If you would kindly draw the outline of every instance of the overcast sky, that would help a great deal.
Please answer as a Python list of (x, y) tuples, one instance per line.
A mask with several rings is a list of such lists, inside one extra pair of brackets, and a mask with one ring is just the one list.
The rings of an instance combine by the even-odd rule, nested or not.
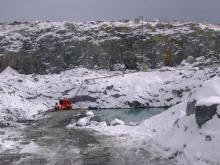
[(57, 21), (61, 21), (65, 20), (70, 21), (102, 20), (109, 20), (132, 19), (139, 16), (143, 15), (145, 19), (175, 20), (188, 21), (207, 22), (216, 23), (220, 23), (220, 0), (0, 0), (0, 22), (11, 22), (15, 20), (24, 21), (44, 20)]

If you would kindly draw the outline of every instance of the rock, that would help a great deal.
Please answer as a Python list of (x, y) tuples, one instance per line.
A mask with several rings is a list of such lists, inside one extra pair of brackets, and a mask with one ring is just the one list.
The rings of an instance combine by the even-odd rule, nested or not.
[(204, 66), (211, 65), (218, 62), (218, 60), (215, 56), (211, 56), (210, 58), (206, 60), (204, 64), (206, 65)]
[(82, 118), (81, 118), (77, 121), (76, 126), (81, 126), (79, 127), (86, 126), (88, 122), (88, 118), (86, 117)]
[(208, 136), (205, 136), (205, 141), (211, 141), (212, 139), (210, 135), (206, 135)]
[(218, 104), (213, 104), (215, 105), (207, 106), (204, 105), (200, 106), (196, 106), (195, 111), (196, 122), (200, 128), (206, 121), (207, 121), (211, 119), (212, 119), (212, 118), (216, 113)]
[(216, 56), (211, 56), (210, 60), (214, 63), (218, 62), (218, 60)]
[(188, 56), (185, 61), (186, 61), (186, 62), (191, 64), (195, 62), (195, 58), (192, 56)]
[(86, 111), (86, 116), (94, 116), (94, 115), (93, 111), (89, 110), (91, 111)]
[(175, 89), (173, 91), (172, 89), (172, 94), (180, 98), (183, 96), (183, 89), (178, 89), (180, 90)]
[(196, 100), (192, 99), (194, 100), (191, 100), (187, 102), (186, 111), (186, 116), (189, 116), (195, 113), (195, 108), (196, 110), (195, 104), (196, 106)]
[(218, 104), (216, 113), (218, 117), (219, 119), (220, 117), (220, 106)]
[(134, 101), (132, 102), (128, 102), (128, 104), (130, 107), (131, 108), (138, 108), (143, 107), (145, 106), (138, 101)]
[(113, 64), (112, 69), (114, 71), (124, 71), (126, 68), (127, 67), (123, 64)]
[(109, 86), (108, 87), (107, 85), (106, 90), (110, 90), (113, 89), (114, 86), (112, 85)]
[(101, 117), (97, 115), (94, 115), (96, 116), (91, 117), (90, 121), (102, 122), (101, 121)]
[(103, 93), (103, 94), (107, 95), (107, 92), (106, 89)]
[(96, 98), (90, 96), (84, 95), (80, 95), (82, 96), (76, 96), (72, 98), (70, 98), (71, 102), (75, 103), (78, 102), (86, 102), (87, 101), (92, 102), (96, 102)]
[(127, 96), (123, 94), (119, 94), (117, 93), (110, 96), (113, 96), (111, 97), (118, 98), (122, 96)]
[(196, 58), (196, 62), (204, 63), (206, 59), (204, 56), (201, 56)]
[(3, 128), (11, 126), (9, 125), (11, 124), (3, 121), (0, 121), (0, 128)]
[(132, 126), (136, 126), (140, 124), (137, 122), (129, 122), (129, 124), (127, 125)]
[(107, 123), (105, 122), (101, 122), (97, 125), (100, 127), (107, 127)]
[(110, 123), (110, 125), (114, 126), (119, 125), (125, 125), (124, 121), (120, 120), (117, 118), (113, 119)]
[(0, 135), (4, 135), (6, 133), (2, 130), (0, 130)]
[[(219, 53), (219, 34), (214, 30), (199, 28), (199, 24), (189, 23), (180, 25), (178, 29), (171, 23), (165, 24), (160, 22), (155, 26), (153, 26), (149, 23), (144, 26), (145, 36), (146, 36), (144, 44), (144, 57), (139, 58), (142, 47), (140, 45), (142, 39), (139, 34), (139, 30), (136, 26), (125, 25), (122, 27), (118, 27), (118, 22), (110, 24), (109, 23), (97, 21), (98, 22), (82, 23), (79, 27), (78, 23), (66, 22), (61, 26), (56, 26), (52, 23), (46, 22), (47, 26), (42, 26), (41, 22), (28, 24), (15, 22), (10, 28), (5, 24), (5, 28), (1, 29), (3, 34), (0, 38), (0, 54), (4, 54), (7, 58), (0, 57), (0, 70), (8, 66), (16, 68), (19, 72), (28, 74), (35, 73), (39, 73), (44, 74), (49, 72), (52, 73), (57, 73), (73, 67), (81, 66), (93, 68), (119, 70), (132, 69), (137, 69), (142, 63), (147, 61), (147, 65), (151, 68), (157, 67), (157, 66), (161, 67), (164, 61), (163, 55), (164, 53), (164, 48), (168, 46), (167, 43), (172, 47), (172, 51), (174, 55), (173, 61), (174, 65), (178, 65), (182, 60), (188, 56), (203, 56), (209, 54), (211, 48), (213, 54)], [(152, 34), (158, 30), (166, 32), (168, 30), (174, 30), (174, 33), (170, 34), (165, 33), (157, 34), (158, 33)], [(24, 27), (21, 31), (16, 24), (20, 24)], [(86, 56), (86, 55), (89, 51), (91, 59)], [(13, 38), (16, 34), (17, 35), (22, 37)], [(132, 34), (137, 34), (139, 35), (130, 35)], [(188, 32), (185, 32), (186, 28)]]
[(185, 61), (187, 60), (183, 60), (180, 64), (181, 66), (185, 66), (190, 64)]

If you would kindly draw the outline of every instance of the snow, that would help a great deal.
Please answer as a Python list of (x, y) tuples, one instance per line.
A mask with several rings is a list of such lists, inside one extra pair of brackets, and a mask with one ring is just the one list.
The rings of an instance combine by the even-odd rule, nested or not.
[(220, 31), (220, 25), (208, 24), (199, 24), (199, 27), (202, 29), (210, 29), (216, 31)]
[[(92, 21), (82, 22), (65, 22), (67, 21), (59, 22), (46, 22), (36, 21), (32, 23), (23, 23), (15, 25), (9, 25), (5, 24), (0, 26), (0, 35), (2, 38), (0, 42), (2, 49), (7, 52), (18, 52), (22, 49), (24, 41), (29, 41), (32, 46), (34, 51), (38, 46), (38, 41), (42, 39), (47, 36), (52, 36), (56, 38), (61, 38), (61, 42), (72, 41), (82, 41), (86, 40), (93, 43), (98, 45), (102, 43), (103, 41), (111, 39), (112, 40), (116, 40), (121, 39), (121, 37), (115, 36), (110, 32), (109, 33), (108, 29), (120, 28), (129, 28), (131, 32), (117, 32), (120, 33), (128, 33), (131, 35), (137, 35), (141, 33), (141, 22), (129, 21), (125, 22), (121, 21), (108, 21), (96, 22)], [(219, 31), (219, 25), (205, 24), (197, 24), (190, 22), (186, 23), (178, 22), (172, 22), (168, 23), (156, 20), (154, 21), (144, 21), (143, 23), (144, 27), (143, 31), (145, 36), (154, 35), (163, 35), (186, 34), (194, 32), (192, 29), (192, 24), (203, 29), (208, 28), (214, 30)], [(156, 27), (159, 25), (164, 25), (163, 29)], [(60, 34), (59, 31), (65, 31), (65, 34)], [(173, 28), (168, 27), (169, 23)], [(68, 39), (64, 39), (65, 36)]]
[[(207, 161), (213, 162), (214, 164), (220, 162), (219, 155), (220, 140), (219, 138), (220, 132), (220, 128), (219, 123), (220, 125), (220, 121), (216, 116), (211, 120), (204, 124), (204, 125), (201, 130), (198, 128), (196, 122), (195, 123), (195, 118), (193, 115), (188, 117), (184, 116), (177, 122), (175, 126), (169, 130), (168, 130), (162, 134), (161, 135), (161, 136), (156, 139), (157, 143), (161, 144), (164, 146), (162, 147), (167, 147), (171, 150), (167, 152), (167, 154), (171, 154), (177, 152), (183, 152), (177, 157), (182, 161), (191, 161), (192, 164), (196, 164), (205, 163)], [(206, 140), (207, 135), (211, 137), (211, 141), (206, 141)]]
[(80, 126), (86, 126), (89, 120), (88, 121), (88, 117), (82, 117), (84, 118), (80, 118), (77, 122), (77, 125)]
[[(195, 118), (193, 115), (189, 116), (185, 116), (186, 105), (186, 101), (170, 108), (166, 111), (162, 113), (144, 121), (137, 126), (130, 126), (124, 125), (101, 127), (97, 125), (90, 126), (86, 126), (88, 127), (105, 134), (117, 137), (120, 143), (128, 143), (131, 145), (139, 145), (149, 151), (149, 143), (155, 149), (163, 154), (167, 158), (174, 156), (177, 161), (181, 164), (187, 165), (190, 164), (194, 165), (201, 164), (218, 164), (220, 161), (219, 155), (220, 139), (220, 119), (216, 116), (205, 124), (200, 130), (195, 122)], [(123, 138), (123, 141), (119, 140)]]
[(202, 87), (196, 90), (195, 94), (191, 97), (194, 98), (196, 100), (197, 100), (196, 106), (200, 106), (205, 105), (207, 106), (215, 104), (219, 104), (220, 102), (220, 89), (219, 87), (220, 83), (220, 79), (218, 78), (214, 78), (210, 80), (203, 83)]
[(110, 123), (110, 125), (114, 126), (119, 125), (125, 125), (125, 122), (117, 118), (113, 119)]
[[(209, 84), (210, 75), (218, 74), (220, 70), (218, 67), (208, 68), (200, 70), (190, 65), (173, 68), (165, 67), (159, 70), (154, 70), (150, 72), (135, 72), (127, 71), (124, 73), (120, 71), (94, 70), (90, 70), (83, 68), (78, 68), (66, 71), (59, 74), (39, 75), (34, 74), (30, 75), (25, 75), (21, 74), (9, 67), (4, 70), (0, 75), (0, 101), (1, 115), (0, 120), (12, 114), (14, 115), (14, 120), (28, 118), (28, 119), (53, 107), (58, 100), (63, 97), (74, 97), (79, 89), (78, 95), (85, 95), (94, 98), (96, 101), (77, 102), (74, 107), (78, 107), (121, 108), (129, 108), (129, 102), (137, 101), (146, 106), (156, 107), (171, 106), (188, 99), (190, 91), (200, 90), (201, 92), (198, 97), (198, 99), (206, 98), (206, 96), (214, 96), (219, 97), (220, 91), (217, 89), (220, 82), (218, 79), (210, 82), (215, 84)], [(207, 85), (203, 82), (207, 80)], [(200, 88), (201, 84), (205, 87)], [(78, 88), (82, 85), (82, 88)]]
[[(149, 119), (145, 120), (138, 125), (134, 124), (128, 125), (107, 126), (106, 122), (92, 122), (88, 125), (89, 121), (94, 114), (92, 111), (88, 111), (86, 117), (82, 118), (77, 121), (77, 125), (96, 130), (104, 134), (115, 136), (119, 141), (123, 144), (139, 145), (147, 148), (148, 146), (143, 144), (149, 144), (164, 154), (168, 158), (173, 156), (184, 164), (205, 164), (205, 162), (210, 162), (216, 164), (220, 162), (220, 158), (218, 157), (220, 141), (220, 127), (219, 119), (216, 115), (209, 121), (205, 123), (201, 129), (197, 127), (194, 116), (185, 116), (186, 104), (191, 92), (191, 97), (197, 99), (197, 105), (207, 105), (219, 103), (220, 93), (220, 77), (219, 79), (220, 68), (216, 66), (205, 68), (201, 70), (189, 64), (187, 66), (175, 67), (176, 68), (165, 67), (161, 69), (148, 72), (136, 72), (126, 71), (125, 73), (118, 71), (96, 70), (90, 70), (83, 68), (77, 68), (63, 72), (59, 74), (39, 75), (34, 74), (30, 75), (25, 75), (17, 73), (16, 71), (9, 67), (0, 74), (0, 118), (1, 122), (14, 122), (20, 119), (32, 119), (36, 115), (52, 108), (59, 98), (66, 97), (74, 97), (82, 82), (84, 82), (80, 90), (79, 95), (84, 95), (96, 98), (95, 102), (89, 101), (76, 103), (76, 106), (85, 107), (92, 106), (104, 108), (114, 107), (113, 108), (121, 107), (126, 108), (130, 106), (126, 102), (138, 101), (149, 106), (173, 106), (166, 111)], [(1, 150), (13, 149), (18, 143), (11, 140), (8, 141), (0, 136)], [(33, 142), (24, 148), (24, 153), (28, 147), (38, 150)], [(71, 123), (68, 128), (75, 127), (76, 123)], [(98, 77), (102, 79), (95, 79)]]
[(26, 145), (22, 148), (21, 153), (35, 153), (39, 152), (40, 149), (41, 151), (41, 147), (37, 145), (37, 144), (32, 141), (30, 143)]
[(206, 97), (197, 101), (196, 106), (200, 106), (204, 105), (209, 106), (216, 104), (220, 104), (220, 97), (212, 96), (210, 97)]
[(9, 74), (7, 75), (13, 74), (11, 75), (15, 74), (13, 75), (18, 74), (18, 72), (10, 67), (9, 65), (8, 67), (7, 67), (0, 73), (1, 75), (4, 74)]
[(94, 115), (93, 111), (87, 111), (86, 114), (86, 116), (94, 116)]
[(218, 104), (216, 113), (220, 116), (220, 104), (219, 106)]

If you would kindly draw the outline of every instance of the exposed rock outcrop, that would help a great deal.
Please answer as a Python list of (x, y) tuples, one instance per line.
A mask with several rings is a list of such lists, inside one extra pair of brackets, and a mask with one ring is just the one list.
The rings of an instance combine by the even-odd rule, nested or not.
[(71, 101), (75, 103), (80, 102), (86, 102), (87, 101), (92, 102), (96, 102), (96, 98), (86, 95), (79, 95), (81, 96), (76, 96), (72, 98), (70, 98)]
[(140, 29), (140, 23), (131, 21), (129, 22), (88, 22), (84, 23), (62, 22), (36, 22), (30, 23), (24, 22), (7, 25), (0, 25), (0, 71), (9, 65), (22, 73), (28, 74), (33, 73), (47, 74), (45, 73), (56, 73), (73, 67), (82, 66), (89, 68), (101, 68), (115, 70), (136, 69), (140, 69), (144, 62), (148, 68), (153, 68), (162, 66), (164, 59), (164, 53), (167, 47), (171, 47), (173, 55), (173, 66), (180, 64), (181, 61), (189, 56), (191, 60), (200, 56), (208, 57), (212, 56), (219, 60), (220, 46), (220, 31), (210, 29), (201, 27), (200, 24), (186, 23), (144, 22), (144, 39)]
[(195, 107), (196, 103), (196, 99), (195, 101), (194, 99), (187, 102), (186, 112), (186, 115), (189, 116), (193, 114), (195, 114), (196, 105)]
[(211, 119), (212, 119), (212, 117), (216, 114), (217, 108), (218, 105), (216, 104), (209, 106), (202, 105), (204, 106), (196, 106), (195, 113), (196, 121), (199, 127), (200, 127), (207, 121)]

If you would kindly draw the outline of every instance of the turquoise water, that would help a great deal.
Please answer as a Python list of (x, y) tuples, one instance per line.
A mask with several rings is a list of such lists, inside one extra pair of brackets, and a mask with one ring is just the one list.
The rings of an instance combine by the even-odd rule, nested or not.
[(117, 118), (124, 121), (127, 125), (130, 122), (140, 122), (153, 116), (162, 112), (166, 110), (165, 108), (141, 108), (137, 109), (113, 109), (95, 110), (93, 111), (95, 114), (101, 117), (101, 121), (105, 121), (108, 123), (109, 123), (115, 118)]

